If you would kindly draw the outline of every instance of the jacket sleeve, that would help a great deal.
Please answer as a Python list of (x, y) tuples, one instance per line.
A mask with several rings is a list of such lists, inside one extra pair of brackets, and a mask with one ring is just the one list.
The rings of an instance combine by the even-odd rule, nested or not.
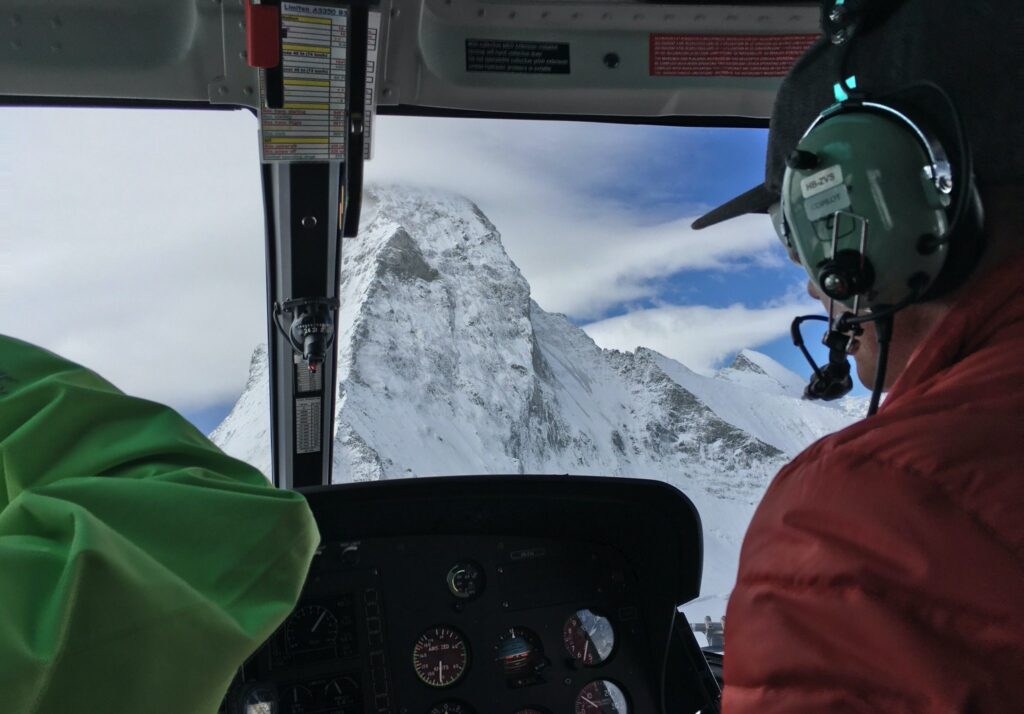
[(724, 714), (791, 712), (930, 712), (1007, 711), (1021, 701), (1020, 676), (1024, 638), (1019, 611), (1024, 590), (1022, 571), (1013, 549), (993, 538), (993, 532), (961, 506), (945, 484), (904, 464), (882, 463), (869, 454), (837, 453), (815, 464), (794, 464), (780, 472), (754, 517), (742, 548), (737, 584), (729, 600), (726, 628)]
[(274, 489), (257, 470), (227, 456), (170, 408), (127, 396), (90, 371), (30, 345), (0, 335), (0, 677), (3, 712), (40, 714), (75, 712), (215, 713), (236, 668), (276, 627), (294, 606), (319, 537), (311, 513), (300, 494)]

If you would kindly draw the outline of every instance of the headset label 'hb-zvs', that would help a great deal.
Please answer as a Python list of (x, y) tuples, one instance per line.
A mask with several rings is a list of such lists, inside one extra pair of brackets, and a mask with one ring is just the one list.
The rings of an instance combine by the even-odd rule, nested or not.
[(843, 183), (843, 175), (841, 166), (834, 165), (801, 180), (800, 184), (802, 197), (806, 199)]

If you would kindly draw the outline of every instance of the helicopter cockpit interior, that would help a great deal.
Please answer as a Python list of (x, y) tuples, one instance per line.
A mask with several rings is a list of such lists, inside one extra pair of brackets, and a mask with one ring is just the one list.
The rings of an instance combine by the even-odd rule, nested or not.
[(791, 64), (819, 36), (817, 3), (732, 0), (728, 3), (538, 0), (0, 0), (0, 105), (131, 106), (247, 111), (258, 116), (266, 237), (267, 314), (273, 480), (278, 487), (304, 491), (323, 538), (299, 604), (278, 631), (242, 666), (221, 707), (222, 714), (640, 714), (718, 711), (720, 658), (704, 653), (677, 609), (699, 594), (703, 561), (700, 516), (684, 493), (656, 481), (560, 476), (469, 476), (344, 484), (333, 470), (337, 361), (335, 333), (342, 248), (359, 230), (364, 162), (372, 157), (377, 115), (498, 117), (700, 126), (766, 126), (776, 88)]
[(417, 479), (314, 489), (307, 493), (324, 537), (300, 602), (289, 619), (243, 667), (223, 704), (225, 714), (262, 712), (345, 713), (415, 711), (460, 714), (491, 711), (528, 712), (583, 712), (704, 711), (714, 707), (718, 688), (688, 627), (677, 620), (676, 604), (696, 597), (701, 567), (700, 524), (692, 505), (672, 487), (656, 482), (625, 479), (485, 476)]

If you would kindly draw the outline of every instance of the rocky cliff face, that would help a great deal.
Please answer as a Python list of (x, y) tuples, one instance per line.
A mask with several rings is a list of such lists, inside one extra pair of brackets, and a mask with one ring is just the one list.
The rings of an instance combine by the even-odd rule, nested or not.
[[(727, 592), (735, 566), (736, 551), (752, 507), (772, 476), (786, 460), (810, 442), (850, 422), (844, 411), (799, 400), (804, 381), (765, 356), (746, 350), (714, 377), (703, 376), (649, 349), (628, 353), (603, 350), (564, 316), (547, 313), (531, 300), (529, 285), (503, 249), (497, 229), (472, 203), (455, 195), (386, 186), (368, 191), (361, 236), (344, 242), (343, 253), (334, 477), (337, 482), (435, 475), (497, 473), (563, 473), (652, 478), (668, 481), (686, 492), (703, 512), (710, 551), (721, 546), (722, 582), (710, 586)], [(228, 452), (269, 471), (267, 356), (262, 347), (254, 353), (248, 385), (233, 410), (211, 437)]]

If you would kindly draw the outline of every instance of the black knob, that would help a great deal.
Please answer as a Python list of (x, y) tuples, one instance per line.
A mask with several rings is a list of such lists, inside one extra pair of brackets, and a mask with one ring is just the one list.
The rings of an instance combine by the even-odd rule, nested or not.
[(944, 240), (932, 234), (925, 234), (920, 237), (917, 244), (917, 250), (920, 255), (930, 255), (934, 253), (944, 244)]
[(819, 165), (819, 157), (815, 154), (811, 152), (797, 149), (792, 152), (786, 159), (786, 163), (789, 168), (795, 170), (807, 170), (815, 168)]
[(873, 285), (875, 276), (871, 262), (857, 251), (851, 250), (841, 250), (834, 259), (826, 260), (819, 264), (818, 269), (817, 283), (822, 292), (829, 297), (838, 300), (846, 300), (856, 295), (866, 293)]
[(850, 297), (850, 286), (853, 281), (840, 270), (835, 270), (823, 273), (820, 278), (820, 283), (822, 290), (828, 297), (839, 300), (844, 300)]

